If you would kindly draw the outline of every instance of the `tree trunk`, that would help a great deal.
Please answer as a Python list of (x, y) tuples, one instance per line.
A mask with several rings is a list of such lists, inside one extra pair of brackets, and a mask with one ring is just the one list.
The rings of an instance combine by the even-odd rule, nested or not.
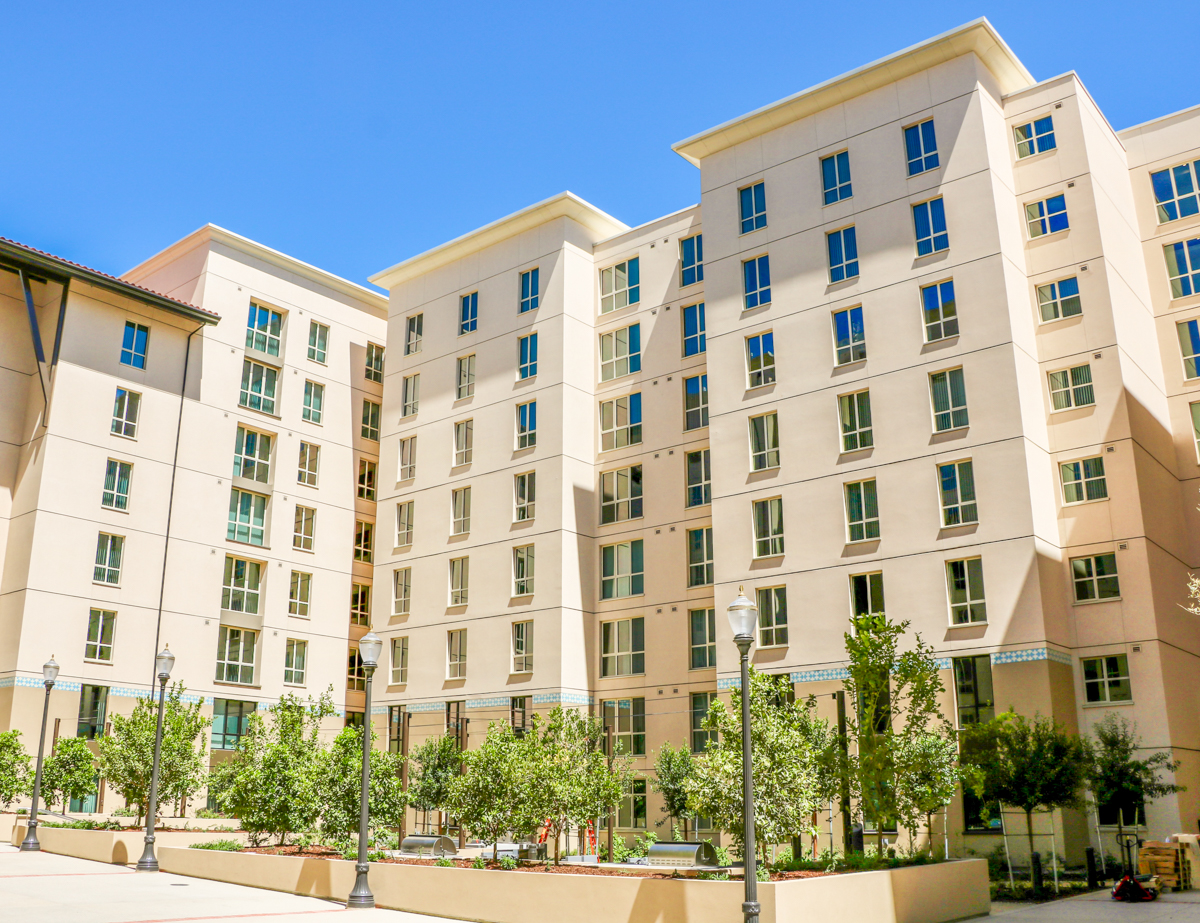
[(493, 861), (494, 863), (498, 861), (498, 841), (499, 837), (498, 835), (494, 837), (493, 850)]
[(933, 854), (933, 844), (932, 813), (926, 813), (927, 822), (928, 852), (932, 859)]
[(1032, 810), (1026, 808), (1027, 826), (1027, 835), (1030, 851), (1030, 861), (1031, 865), (1030, 872), (1031, 877), (1030, 880), (1032, 885), (1033, 879), (1033, 861), (1032, 857), (1034, 850), (1034, 838), (1032, 830)]

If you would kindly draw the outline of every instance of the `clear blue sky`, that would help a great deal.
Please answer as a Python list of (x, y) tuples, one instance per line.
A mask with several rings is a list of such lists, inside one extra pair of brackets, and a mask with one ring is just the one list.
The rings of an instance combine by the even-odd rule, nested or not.
[(1075, 69), (1117, 129), (1200, 103), (1187, 33), (1196, 26), (1137, 3), (884, 3), (872, 0), (849, 3), (570, 2), (484, 3), (280, 2), (116, 3), (10, 3), (5, 8), (2, 69), (6, 100), (0, 157), (0, 234), (118, 274), (209, 220), (355, 281), (413, 254), (567, 188), (632, 226), (698, 201), (698, 172), (670, 150), (672, 142), (986, 14), (1038, 80)]

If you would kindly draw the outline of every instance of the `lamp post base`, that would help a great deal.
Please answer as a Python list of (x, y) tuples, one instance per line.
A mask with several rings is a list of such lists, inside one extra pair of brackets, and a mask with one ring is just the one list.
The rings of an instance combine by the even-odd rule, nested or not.
[(761, 908), (758, 901), (747, 901), (742, 903), (742, 909), (744, 916), (745, 923), (758, 923)]
[(35, 820), (30, 822), (28, 829), (26, 838), (21, 843), (19, 847), (19, 851), (41, 851), (40, 843), (37, 837), (36, 828), (37, 830), (37, 821)]
[(360, 861), (356, 866), (357, 875), (355, 884), (348, 898), (347, 909), (374, 909), (376, 905), (374, 897), (369, 887), (367, 878), (368, 874), (368, 864)]
[(139, 872), (159, 872), (159, 866), (154, 849), (154, 836), (146, 837), (144, 850), (142, 855), (136, 865), (135, 869)]

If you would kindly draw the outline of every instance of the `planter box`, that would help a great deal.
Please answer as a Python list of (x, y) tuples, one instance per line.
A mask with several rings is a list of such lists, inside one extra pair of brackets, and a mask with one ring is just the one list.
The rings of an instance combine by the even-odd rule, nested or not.
[[(561, 923), (621, 923), (625, 921), (653, 921), (657, 923), (723, 923), (740, 918), (744, 887), (740, 881), (723, 882), (469, 869), (385, 863), (371, 863), (370, 885), (379, 907), (487, 923), (525, 923), (532, 919), (551, 919)], [(986, 860), (966, 860), (919, 867), (758, 884), (762, 923), (817, 920), (825, 923), (942, 923), (990, 913), (989, 887)], [(162, 871), (328, 899), (345, 900), (355, 881), (354, 863), (349, 861), (184, 849), (165, 847), (157, 852)]]
[[(144, 848), (144, 831), (113, 831), (47, 827), (39, 823), (38, 836), (42, 851), (112, 864), (135, 864), (141, 856)], [(156, 852), (163, 847), (186, 847), (193, 843), (230, 839), (246, 843), (246, 834), (241, 832), (198, 831), (157, 831), (156, 836)], [(14, 825), (10, 837), (10, 844), (18, 846), (27, 835), (27, 825), (23, 821)]]

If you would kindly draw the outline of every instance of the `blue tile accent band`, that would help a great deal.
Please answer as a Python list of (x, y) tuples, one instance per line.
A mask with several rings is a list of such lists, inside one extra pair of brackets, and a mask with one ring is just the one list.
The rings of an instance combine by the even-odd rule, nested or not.
[(407, 704), (407, 711), (414, 713), (421, 712), (435, 712), (444, 710), (445, 706), (445, 701), (439, 701), (435, 702), (423, 702)]
[(486, 698), (468, 699), (466, 705), (466, 709), (509, 707), (511, 703), (510, 697), (488, 697)]
[(741, 684), (740, 676), (718, 678), (718, 690), (724, 690), (741, 689)]
[(1073, 658), (1068, 654), (1052, 648), (1041, 647), (1029, 649), (994, 652), (990, 655), (992, 664), (999, 664), (1048, 660), (1057, 663), (1069, 666), (1073, 664)]
[(790, 674), (791, 683), (839, 680), (845, 680), (850, 675), (846, 668), (832, 668), (820, 670), (795, 672)]

